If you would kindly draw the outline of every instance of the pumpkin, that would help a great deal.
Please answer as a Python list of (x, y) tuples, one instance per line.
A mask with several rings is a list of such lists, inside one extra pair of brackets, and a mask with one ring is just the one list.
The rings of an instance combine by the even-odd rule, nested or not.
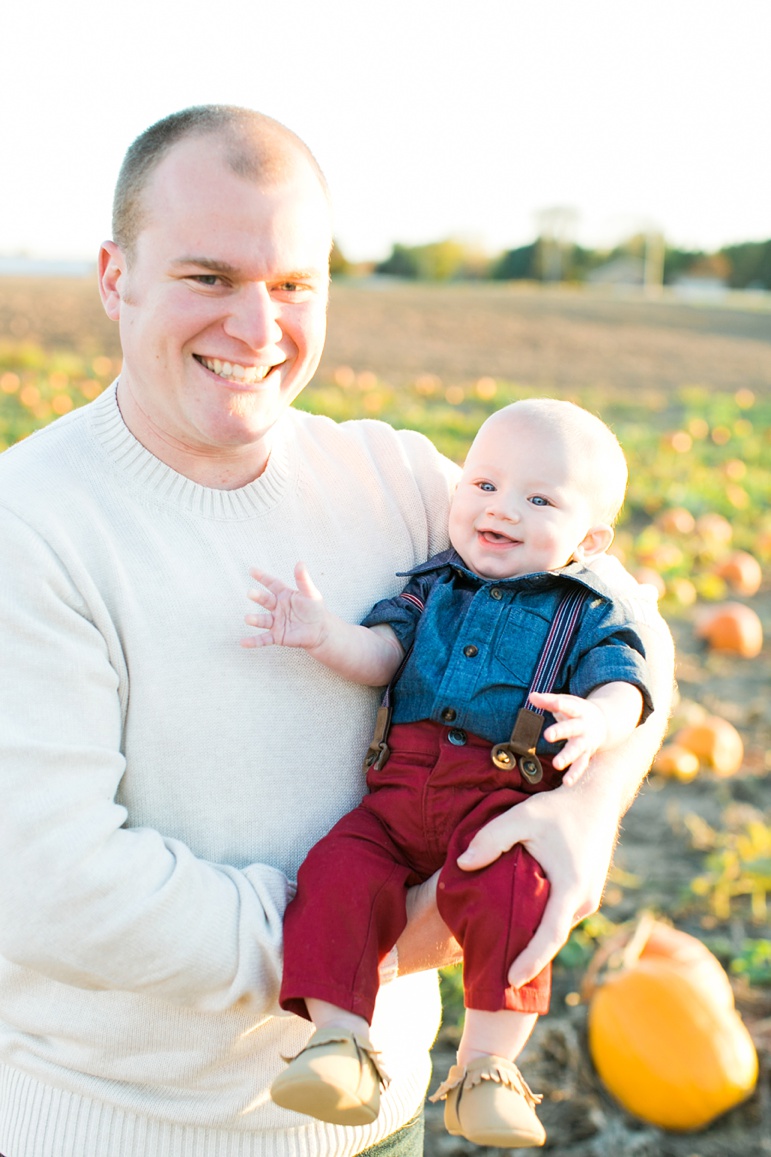
[(659, 528), (666, 533), (671, 533), (681, 535), (690, 535), (695, 529), (695, 520), (690, 511), (682, 507), (673, 507), (662, 511), (656, 518), (656, 523)]
[(756, 612), (744, 604), (733, 602), (727, 602), (710, 609), (702, 614), (696, 625), (696, 636), (706, 640), (711, 649), (739, 655), (746, 658), (754, 658), (760, 653), (763, 643), (763, 630), (761, 622)]
[(742, 738), (730, 722), (717, 716), (708, 716), (699, 722), (686, 726), (675, 734), (674, 743), (691, 752), (702, 762), (711, 768), (719, 777), (728, 777), (736, 773), (742, 765), (744, 750)]
[(683, 1131), (698, 1130), (748, 1097), (755, 1088), (758, 1070), (757, 1054), (751, 1039), (737, 1012), (713, 1000), (711, 990), (703, 988), (681, 965), (662, 957), (642, 959), (632, 968), (609, 976), (596, 992), (590, 1005), (588, 1024), (590, 1052), (598, 1074), (612, 1095), (631, 1113), (662, 1128)]
[(645, 940), (640, 953), (640, 959), (665, 959), (687, 970), (692, 979), (698, 977), (698, 983), (712, 992), (712, 998), (727, 1008), (734, 1008), (734, 997), (729, 978), (717, 959), (701, 940), (661, 921), (652, 919), (639, 925), (644, 929)]
[(588, 1033), (589, 1049), (598, 1075), (614, 1097), (631, 1113), (662, 1128), (681, 1131), (697, 1130), (751, 1095), (757, 1081), (758, 1065), (755, 1047), (735, 1008), (729, 980), (716, 958), (697, 939), (644, 915), (633, 930), (623, 929), (600, 948), (587, 973), (584, 997), (589, 1000)]
[(692, 751), (686, 747), (675, 743), (668, 743), (661, 748), (654, 759), (652, 767), (655, 772), (669, 778), (674, 778), (684, 782), (690, 781), (697, 775), (700, 766), (698, 756)]
[(729, 520), (719, 513), (710, 512), (702, 515), (695, 521), (695, 530), (704, 543), (710, 547), (725, 547), (732, 541), (733, 529)]
[(727, 582), (732, 589), (738, 594), (749, 597), (755, 594), (760, 587), (762, 580), (762, 571), (759, 563), (755, 557), (746, 551), (735, 551), (716, 568), (716, 574)]

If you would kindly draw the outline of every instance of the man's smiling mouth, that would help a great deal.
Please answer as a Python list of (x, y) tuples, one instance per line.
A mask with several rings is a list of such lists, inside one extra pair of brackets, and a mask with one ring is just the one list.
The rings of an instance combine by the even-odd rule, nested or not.
[(274, 367), (270, 365), (264, 366), (246, 366), (217, 359), (211, 359), (198, 355), (193, 355), (198, 362), (212, 372), (223, 379), (237, 384), (254, 385), (262, 381)]

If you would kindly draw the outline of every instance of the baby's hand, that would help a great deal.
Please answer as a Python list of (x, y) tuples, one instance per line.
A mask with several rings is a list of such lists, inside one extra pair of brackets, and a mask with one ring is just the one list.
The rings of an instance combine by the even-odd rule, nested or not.
[(607, 721), (603, 710), (589, 699), (567, 694), (532, 693), (529, 698), (533, 706), (551, 712), (557, 721), (545, 730), (544, 737), (548, 742), (569, 741), (553, 759), (554, 766), (558, 771), (571, 766), (562, 781), (569, 786), (577, 782), (586, 769), (591, 757), (606, 741), (608, 733)]
[(303, 648), (312, 650), (323, 642), (326, 636), (327, 612), (321, 595), (312, 581), (304, 564), (298, 561), (294, 573), (297, 589), (292, 588), (279, 579), (255, 568), (250, 570), (251, 576), (261, 584), (262, 589), (255, 588), (248, 591), (248, 597), (264, 609), (264, 613), (246, 614), (245, 621), (248, 625), (262, 629), (260, 633), (243, 638), (240, 642), (243, 647), (252, 648), (274, 645)]

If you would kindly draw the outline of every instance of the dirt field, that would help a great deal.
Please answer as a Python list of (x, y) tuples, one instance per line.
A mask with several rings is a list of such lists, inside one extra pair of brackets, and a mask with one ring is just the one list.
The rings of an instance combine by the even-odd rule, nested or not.
[[(771, 310), (752, 305), (697, 305), (669, 300), (650, 301), (567, 290), (540, 291), (503, 285), (418, 287), (377, 282), (334, 284), (332, 291), (328, 344), (318, 376), (331, 376), (340, 365), (371, 372), (394, 385), (426, 372), (458, 384), (488, 376), (504, 378), (531, 388), (569, 394), (589, 385), (613, 394), (659, 395), (691, 383), (731, 393), (744, 386), (760, 396), (771, 392)], [(720, 782), (705, 775), (686, 785), (652, 778), (626, 818), (604, 911), (614, 921), (630, 918), (645, 907), (668, 916), (679, 926), (738, 950), (746, 938), (770, 937), (768, 928), (752, 924), (744, 907), (724, 922), (711, 921), (695, 903), (688, 885), (703, 868), (704, 852), (693, 846), (691, 815), (699, 815), (715, 827), (756, 817), (771, 823), (771, 649), (768, 642), (756, 661), (708, 655), (695, 640), (688, 611), (671, 620), (677, 648), (680, 695), (730, 719), (740, 731), (746, 744), (745, 765), (737, 777)], [(530, 1085), (546, 1094), (541, 1112), (549, 1134), (547, 1148), (569, 1157), (754, 1157), (771, 1153), (771, 988), (736, 983), (737, 999), (762, 1055), (763, 1073), (756, 1097), (699, 1135), (665, 1134), (632, 1120), (609, 1099), (591, 1070), (584, 1041), (586, 1009), (565, 1004), (565, 996), (577, 989), (581, 977), (563, 968), (557, 972), (552, 1013), (541, 1021), (522, 1061)], [(117, 357), (117, 330), (103, 315), (93, 283), (0, 279), (0, 338)], [(440, 1109), (429, 1108), (427, 1157), (485, 1152), (444, 1134)], [(771, 637), (771, 585), (768, 575), (753, 603)], [(436, 1045), (435, 1087), (450, 1062), (452, 1039), (446, 1031)]]
[(423, 372), (436, 373), (449, 382), (461, 382), (488, 375), (530, 385), (534, 390), (552, 388), (565, 392), (587, 386), (604, 386), (610, 391), (665, 389), (696, 382), (726, 391), (746, 386), (758, 391), (771, 389), (771, 311), (689, 304), (673, 299), (654, 301), (574, 290), (533, 290), (505, 284), (411, 286), (380, 281), (333, 284), (327, 345), (321, 372), (341, 364), (372, 371), (395, 383)]

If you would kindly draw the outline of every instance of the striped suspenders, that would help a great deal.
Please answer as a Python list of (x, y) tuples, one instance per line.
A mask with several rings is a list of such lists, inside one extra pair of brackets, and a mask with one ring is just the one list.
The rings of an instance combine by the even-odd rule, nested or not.
[(540, 782), (543, 777), (543, 769), (536, 753), (536, 745), (541, 733), (544, 711), (528, 704), (530, 692), (547, 693), (552, 691), (580, 618), (581, 608), (589, 592), (584, 587), (572, 587), (564, 595), (558, 607), (538, 661), (525, 704), (520, 710), (509, 740), (494, 746), (492, 750), (492, 759), (496, 766), (502, 769), (511, 769), (517, 763), (521, 773), (528, 782), (534, 784)]
[[(589, 592), (585, 588), (572, 585), (561, 599), (539, 658), (528, 693), (535, 692), (548, 693), (553, 689), (580, 618), (581, 608)], [(543, 776), (542, 766), (536, 754), (536, 745), (541, 733), (544, 711), (524, 705), (519, 712), (509, 740), (492, 747), (492, 759), (496, 766), (504, 770), (512, 768), (517, 764), (524, 778), (531, 784), (539, 783)], [(363, 766), (365, 773), (370, 769), (381, 770), (390, 754), (387, 742), (393, 710), (393, 691), (411, 653), (411, 647), (405, 654), (399, 667), (386, 688), (376, 718), (375, 733), (366, 753)], [(424, 604), (413, 595), (404, 595), (423, 612)]]

